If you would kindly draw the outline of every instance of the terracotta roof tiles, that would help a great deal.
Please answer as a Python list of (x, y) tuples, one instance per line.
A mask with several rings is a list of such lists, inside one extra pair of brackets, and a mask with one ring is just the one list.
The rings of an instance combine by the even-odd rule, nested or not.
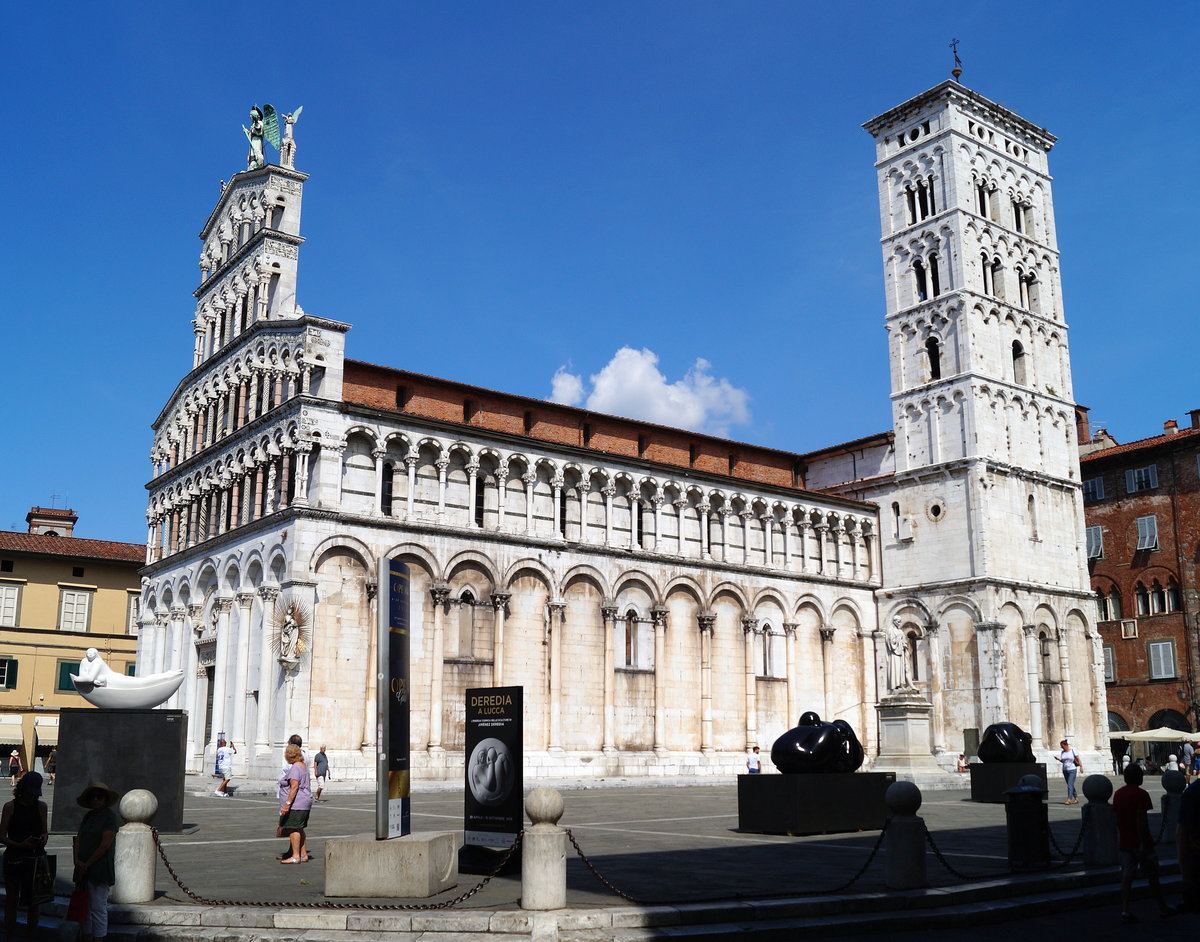
[(0, 530), (0, 551), (74, 557), (144, 565), (146, 556), (146, 549), (144, 545), (123, 542), (37, 534)]
[(1200, 428), (1186, 428), (1171, 434), (1164, 434), (1095, 451), (1081, 457), (1081, 464), (1138, 450), (1151, 448), (1162, 445), (1200, 436)]

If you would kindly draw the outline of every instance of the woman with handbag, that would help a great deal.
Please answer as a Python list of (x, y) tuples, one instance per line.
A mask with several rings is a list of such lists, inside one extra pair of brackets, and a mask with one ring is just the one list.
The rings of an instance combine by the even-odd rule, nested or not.
[(75, 859), (74, 882), (78, 888), (88, 891), (88, 921), (84, 923), (81, 938), (86, 942), (99, 942), (106, 937), (108, 925), (108, 896), (115, 879), (115, 839), (122, 822), (112, 807), (118, 801), (118, 794), (101, 782), (92, 782), (77, 796), (76, 803), (88, 810), (81, 822), (75, 842), (74, 855)]
[(1057, 758), (1061, 765), (1066, 785), (1067, 798), (1064, 804), (1079, 804), (1075, 786), (1076, 777), (1082, 769), (1082, 762), (1076, 751), (1069, 746), (1068, 741), (1064, 739), (1060, 744), (1060, 751)]
[(14, 938), (18, 906), (23, 902), (27, 907), (27, 930), (30, 938), (35, 937), (41, 908), (33, 900), (33, 880), (35, 859), (45, 854), (45, 846), (48, 838), (47, 805), (39, 799), (42, 792), (42, 775), (31, 771), (21, 778), (14, 789), (14, 798), (5, 804), (0, 815), (0, 843), (4, 845), (3, 868), (6, 895), (4, 919), (5, 939)]

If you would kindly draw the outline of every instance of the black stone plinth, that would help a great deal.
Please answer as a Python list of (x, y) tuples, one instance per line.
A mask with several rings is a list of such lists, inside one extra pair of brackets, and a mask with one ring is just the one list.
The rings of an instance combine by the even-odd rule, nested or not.
[(887, 815), (884, 797), (887, 788), (896, 781), (896, 773), (825, 773), (740, 775), (738, 779), (739, 830), (765, 833), (795, 835), (883, 829)]
[(184, 758), (186, 738), (187, 714), (180, 710), (63, 708), (60, 714), (55, 793), (51, 830), (58, 833), (76, 831), (86, 811), (74, 801), (90, 781), (102, 781), (120, 794), (138, 788), (150, 790), (158, 800), (158, 811), (150, 823), (163, 833), (182, 832), (184, 799)]
[(1044, 786), (1047, 780), (1046, 765), (1039, 763), (1025, 763), (973, 763), (969, 765), (972, 801), (992, 803), (1004, 803), (1004, 792), (1015, 787), (1023, 776), (1032, 774), (1038, 776)]

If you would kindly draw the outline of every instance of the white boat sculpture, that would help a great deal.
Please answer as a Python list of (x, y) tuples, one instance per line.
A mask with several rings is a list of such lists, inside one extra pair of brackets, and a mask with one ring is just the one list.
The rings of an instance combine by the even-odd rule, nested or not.
[(181, 685), (184, 674), (182, 670), (178, 670), (137, 677), (116, 673), (108, 666), (95, 648), (89, 648), (80, 663), (79, 673), (70, 675), (76, 689), (89, 703), (102, 708), (127, 709), (144, 709), (156, 706), (166, 701)]

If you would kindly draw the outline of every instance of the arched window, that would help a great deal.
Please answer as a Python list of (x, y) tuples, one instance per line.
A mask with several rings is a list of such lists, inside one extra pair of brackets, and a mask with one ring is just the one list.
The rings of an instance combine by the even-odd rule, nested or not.
[(1041, 679), (1045, 681), (1049, 681), (1053, 679), (1053, 664), (1054, 646), (1047, 632), (1043, 631), (1039, 633), (1039, 649), (1041, 662), (1040, 667), (1041, 675)]
[(1178, 583), (1172, 578), (1170, 578), (1167, 585), (1166, 594), (1167, 611), (1174, 612), (1181, 610), (1181, 604), (1180, 589)]
[(1140, 581), (1135, 585), (1136, 614), (1140, 616), (1150, 614), (1150, 603), (1149, 594), (1145, 586)]
[(1166, 611), (1166, 594), (1162, 586), (1156, 578), (1151, 585), (1151, 614), (1159, 614)]
[(923, 302), (929, 299), (928, 280), (924, 262), (919, 258), (914, 260), (913, 265), (913, 269), (915, 281), (915, 291), (917, 301)]
[(644, 540), (645, 536), (645, 513), (638, 497), (631, 494), (630, 501), (630, 506), (631, 516), (636, 517), (636, 544), (639, 549), (645, 546)]
[(630, 609), (626, 615), (624, 623), (624, 641), (623, 650), (625, 667), (633, 667), (637, 665), (637, 646), (638, 620), (636, 610)]
[(910, 660), (911, 676), (912, 681), (916, 682), (920, 680), (919, 659), (918, 652), (919, 636), (914, 630), (907, 633), (907, 642), (908, 656)]
[(1039, 540), (1038, 529), (1038, 521), (1037, 504), (1035, 495), (1029, 494), (1027, 498), (1027, 521), (1029, 528), (1029, 535), (1031, 540)]
[(1109, 608), (1108, 598), (1103, 591), (1098, 591), (1096, 596), (1097, 606), (1097, 616), (1099, 621), (1107, 621), (1112, 619)]
[(1019, 340), (1012, 341), (1012, 355), (1013, 377), (1015, 383), (1019, 385), (1026, 385), (1026, 354), (1022, 344)]
[(993, 287), (991, 279), (992, 270), (991, 261), (986, 252), (981, 252), (981, 286), (983, 294), (994, 295)]
[(1003, 268), (1000, 260), (997, 256), (991, 263), (991, 292), (993, 296), (999, 299), (1004, 299), (1003, 280)]
[(767, 677), (773, 676), (772, 651), (772, 643), (771, 626), (768, 624), (764, 624), (761, 636), (761, 649), (762, 667), (761, 665), (762, 676)]
[(901, 519), (900, 506), (898, 502), (893, 502), (891, 506), (892, 511), (893, 537), (898, 540), (901, 534)]
[(941, 294), (938, 258), (936, 254), (930, 254), (928, 258), (930, 288), (931, 296), (935, 298)]
[(1122, 610), (1121, 597), (1119, 591), (1114, 587), (1109, 596), (1109, 605), (1110, 617), (1114, 620), (1119, 620), (1122, 616)]
[(931, 337), (924, 343), (928, 361), (930, 380), (939, 380), (941, 377), (940, 354), (940, 346), (939, 341), (935, 338)]
[(487, 477), (480, 472), (476, 477), (475, 504), (473, 509), (475, 526), (482, 528), (484, 526), (485, 506), (485, 497)]
[(393, 516), (394, 464), (390, 462), (384, 462), (382, 470), (381, 511), (386, 516)]
[(567, 539), (567, 511), (568, 503), (566, 486), (559, 488), (559, 534), (563, 539)]
[(473, 657), (474, 647), (474, 627), (476, 599), (470, 589), (464, 589), (459, 598), (458, 635), (458, 656), (463, 657)]

